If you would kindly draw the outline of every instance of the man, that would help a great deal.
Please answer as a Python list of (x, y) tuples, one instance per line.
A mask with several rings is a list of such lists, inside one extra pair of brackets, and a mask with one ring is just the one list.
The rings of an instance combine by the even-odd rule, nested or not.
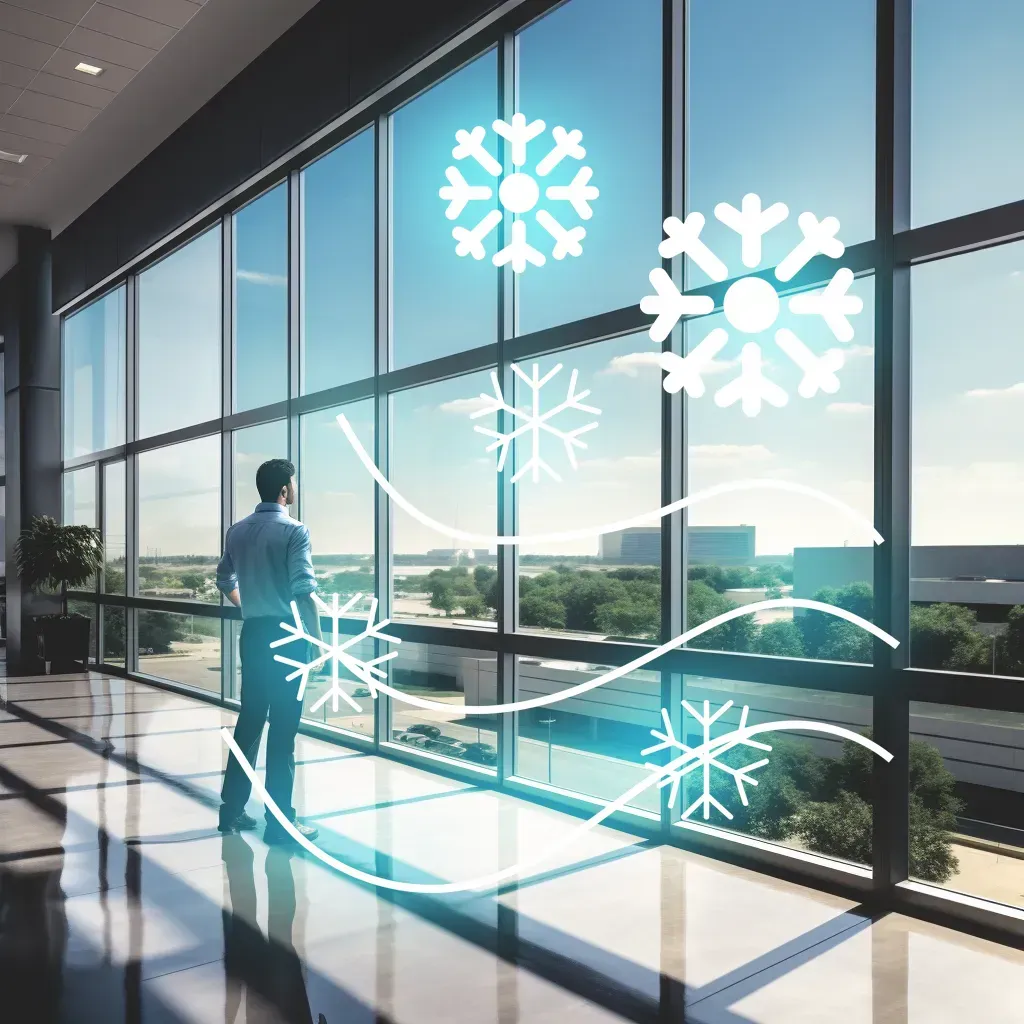
[[(251, 765), (255, 763), (264, 724), (269, 719), (266, 759), (266, 789), (286, 817), (295, 820), (292, 798), (294, 778), (294, 744), (302, 709), (294, 684), (285, 681), (290, 669), (275, 660), (270, 643), (281, 636), (280, 622), (292, 620), (291, 601), (295, 601), (309, 635), (321, 638), (318, 612), (312, 596), (316, 589), (308, 529), (286, 512), (296, 499), (295, 468), (290, 461), (275, 459), (260, 465), (255, 479), (261, 500), (254, 513), (229, 528), (217, 574), (217, 587), (242, 612), (241, 653), (241, 707), (233, 737)], [(251, 792), (251, 783), (233, 755), (228, 760), (222, 791), (219, 831), (227, 834), (256, 828), (258, 822), (243, 811)], [(265, 838), (269, 844), (287, 843), (291, 838), (268, 810)], [(317, 838), (318, 830), (295, 821), (297, 831), (311, 840)]]

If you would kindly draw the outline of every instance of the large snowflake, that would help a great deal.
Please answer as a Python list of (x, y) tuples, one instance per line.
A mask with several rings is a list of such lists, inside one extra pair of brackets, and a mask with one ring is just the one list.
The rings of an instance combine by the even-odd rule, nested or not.
[[(725, 408), (739, 402), (747, 416), (757, 415), (764, 402), (779, 408), (790, 398), (784, 388), (764, 376), (764, 355), (759, 343), (749, 340), (740, 351), (740, 374), (715, 392), (715, 404)], [(757, 335), (769, 330), (776, 322), (781, 304), (774, 285), (763, 277), (747, 276), (734, 281), (726, 291), (722, 309), (728, 324), (743, 334)], [(848, 292), (855, 276), (848, 268), (839, 268), (821, 292), (797, 294), (788, 301), (789, 311), (799, 315), (820, 315), (838, 342), (849, 343), (855, 331), (847, 317), (862, 312), (863, 301)], [(761, 261), (762, 236), (788, 218), (789, 209), (779, 201), (762, 211), (760, 198), (752, 193), (743, 197), (740, 210), (724, 202), (715, 206), (715, 217), (741, 236), (741, 259), (746, 268), (756, 268)], [(656, 292), (641, 299), (642, 312), (657, 316), (648, 334), (655, 343), (664, 341), (681, 317), (707, 315), (715, 309), (711, 296), (682, 294), (663, 268), (655, 268), (649, 275)], [(844, 351), (834, 348), (818, 356), (791, 330), (781, 326), (774, 333), (775, 344), (803, 374), (797, 389), (801, 397), (813, 398), (819, 391), (831, 395), (839, 389), (838, 372), (844, 364)], [(729, 332), (720, 327), (711, 330), (685, 358), (667, 351), (661, 355), (661, 366), (667, 373), (662, 385), (669, 394), (683, 389), (693, 398), (705, 394), (704, 376), (727, 343)], [(838, 260), (846, 249), (837, 237), (839, 222), (834, 216), (820, 220), (807, 211), (796, 218), (803, 237), (773, 270), (777, 281), (787, 283), (817, 254)], [(666, 237), (659, 246), (659, 254), (666, 259), (685, 254), (715, 282), (725, 281), (730, 273), (720, 258), (699, 238), (706, 221), (702, 214), (692, 211), (684, 221), (672, 216), (663, 221)]]
[[(492, 261), (497, 267), (510, 263), (515, 273), (522, 273), (528, 264), (544, 266), (546, 256), (527, 241), (527, 222), (522, 218), (537, 207), (542, 194), (537, 178), (546, 178), (566, 157), (582, 162), (586, 154), (582, 141), (582, 132), (557, 126), (551, 130), (553, 143), (531, 173), (521, 169), (527, 164), (528, 143), (544, 133), (546, 126), (543, 120), (528, 121), (522, 113), (515, 113), (510, 123), (500, 119), (493, 121), (492, 130), (509, 143), (513, 171), (503, 177), (503, 166), (485, 146), (486, 129), (482, 126), (456, 131), (456, 143), (451, 155), (458, 161), (471, 157), (481, 169), (494, 178), (501, 178), (496, 195), (501, 209), (491, 209), (471, 228), (456, 226), (453, 230), (457, 255), (485, 259), (485, 239), (503, 220), (503, 209), (514, 215), (510, 241), (493, 255)], [(548, 200), (567, 202), (581, 220), (589, 220), (593, 212), (589, 202), (599, 197), (599, 190), (590, 183), (593, 173), (589, 166), (581, 166), (568, 184), (550, 185), (543, 192)], [(440, 188), (439, 196), (448, 202), (446, 215), (449, 220), (457, 219), (471, 201), (489, 201), (494, 195), (491, 185), (471, 185), (456, 165), (445, 170), (449, 184)], [(566, 229), (553, 214), (544, 209), (536, 209), (534, 220), (555, 241), (551, 254), (557, 260), (581, 255), (586, 231), (581, 225)]]
[[(660, 742), (643, 750), (640, 756), (646, 756), (667, 749), (677, 752), (672, 756), (687, 755), (686, 759), (659, 783), (659, 788), (671, 785), (669, 805), (675, 807), (683, 777), (697, 769), (702, 769), (703, 783), (701, 796), (681, 814), (685, 820), (702, 808), (704, 820), (709, 819), (711, 806), (731, 821), (733, 815), (712, 793), (712, 768), (733, 778), (743, 807), (749, 805), (745, 785), (758, 785), (750, 773), (768, 764), (767, 757), (739, 768), (729, 765), (720, 760), (723, 754), (737, 746), (744, 746), (770, 752), (771, 746), (742, 735), (747, 724), (748, 706), (743, 707), (739, 724), (736, 729), (712, 739), (712, 726), (734, 705), (731, 699), (712, 714), (708, 700), (703, 702), (703, 715), (684, 700), (681, 704), (703, 729), (703, 742), (695, 749), (675, 737), (668, 711), (663, 708), (662, 715), (665, 731), (651, 730), (651, 735)], [(645, 766), (654, 772), (662, 771), (661, 766), (649, 763)]]
[(309, 708), (309, 713), (314, 713), (333, 697), (332, 709), (336, 714), (339, 709), (339, 697), (359, 713), (364, 709), (341, 685), (341, 669), (345, 669), (354, 678), (365, 684), (371, 697), (377, 698), (376, 679), (385, 679), (387, 674), (376, 666), (397, 656), (397, 650), (369, 660), (362, 660), (351, 653), (351, 649), (364, 640), (379, 639), (389, 643), (401, 643), (400, 639), (383, 632), (390, 619), (374, 624), (378, 602), (372, 597), (363, 630), (356, 635), (344, 639), (341, 629), (341, 620), (359, 601), (363, 595), (357, 593), (341, 605), (338, 594), (333, 594), (329, 606), (315, 593), (313, 599), (319, 611), (331, 620), (330, 640), (315, 637), (308, 632), (302, 620), (296, 603), (292, 601), (293, 623), (282, 622), (281, 626), (287, 635), (271, 643), (270, 648), (275, 649), (302, 640), (321, 652), (309, 661), (299, 661), (275, 654), (275, 660), (296, 669), (285, 678), (290, 681), (302, 678), (297, 693), (297, 701), (303, 699), (311, 675), (327, 663), (331, 664), (331, 687)]
[(565, 400), (545, 411), (541, 412), (541, 390), (563, 369), (560, 363), (541, 378), (538, 364), (533, 364), (531, 377), (516, 364), (512, 362), (511, 369), (532, 393), (530, 408), (518, 408), (505, 400), (496, 371), (491, 373), (494, 395), (480, 394), (483, 407), (470, 415), (472, 419), (503, 411), (510, 417), (513, 429), (504, 432), (481, 426), (473, 428), (478, 432), (496, 439), (485, 449), (489, 452), (500, 448), (498, 471), (503, 472), (514, 439), (529, 434), (531, 438), (531, 455), (512, 477), (511, 482), (515, 483), (528, 472), (532, 472), (533, 481), (538, 482), (541, 469), (558, 482), (562, 479), (541, 455), (541, 434), (545, 432), (553, 435), (563, 442), (568, 460), (573, 469), (577, 468), (575, 449), (587, 447), (579, 436), (597, 428), (598, 423), (593, 421), (569, 431), (561, 430), (550, 422), (566, 410), (575, 410), (599, 416), (602, 410), (583, 403), (591, 391), (576, 392), (578, 371), (573, 368)]

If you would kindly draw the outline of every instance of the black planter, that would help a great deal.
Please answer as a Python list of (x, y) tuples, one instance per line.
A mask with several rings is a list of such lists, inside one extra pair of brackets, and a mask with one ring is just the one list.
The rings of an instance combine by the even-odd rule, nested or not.
[(37, 638), (37, 656), (43, 661), (47, 674), (68, 673), (88, 669), (91, 629), (91, 619), (80, 615), (71, 615), (67, 617), (39, 617), (34, 620)]

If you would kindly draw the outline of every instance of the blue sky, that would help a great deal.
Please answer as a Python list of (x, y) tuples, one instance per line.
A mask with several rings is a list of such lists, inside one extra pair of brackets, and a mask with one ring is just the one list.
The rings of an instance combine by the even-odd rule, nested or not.
[[(874, 0), (692, 0), (688, 31), (686, 205), (708, 217), (704, 238), (735, 274), (741, 272), (738, 237), (712, 216), (718, 201), (738, 205), (746, 191), (789, 205), (791, 217), (766, 237), (764, 263), (776, 262), (797, 240), (797, 213), (838, 216), (847, 245), (872, 236), (874, 211)], [(520, 34), (518, 106), (529, 118), (580, 129), (600, 192), (580, 257), (528, 268), (518, 281), (519, 330), (530, 331), (635, 303), (646, 293), (660, 235), (660, 0), (574, 0)], [(1020, 339), (1024, 296), (1024, 243), (917, 267), (914, 271), (914, 543), (1011, 543), (1024, 541), (1021, 429), (1024, 424), (1024, 357)], [(1023, 66), (1011, 41), (1024, 37), (1024, 5), (987, 0), (967, 6), (947, 0), (914, 3), (913, 209), (916, 224), (1024, 198)], [(439, 189), (458, 129), (490, 124), (497, 112), (497, 59), (491, 51), (397, 111), (392, 121), (392, 328), (394, 365), (403, 366), (495, 341), (498, 274), (490, 262), (457, 257)], [(774, 477), (812, 484), (872, 516), (873, 280), (866, 276), (853, 289), (864, 301), (837, 395), (792, 401), (749, 420), (736, 407), (721, 410), (709, 396), (689, 402), (690, 489), (744, 477)], [(574, 474), (554, 448), (552, 460), (565, 482), (519, 483), (521, 529), (553, 529), (636, 514), (659, 505), (660, 379), (655, 346), (642, 334), (539, 360), (542, 372), (561, 360), (566, 367), (549, 388), (560, 392), (574, 366), (603, 413)], [(302, 273), (305, 392), (320, 390), (372, 372), (373, 293), (373, 134), (367, 131), (310, 166), (303, 173), (305, 228)], [(143, 434), (214, 418), (220, 403), (219, 235), (214, 230), (141, 276)], [(496, 529), (494, 462), (468, 416), (490, 380), (484, 373), (399, 394), (392, 399), (392, 480), (433, 517), (484, 533)], [(286, 279), (283, 188), (247, 206), (235, 219), (237, 336), (245, 354), (236, 379), (242, 407), (281, 397)], [(349, 452), (330, 412), (307, 417), (301, 433), (302, 513), (320, 551), (372, 551), (373, 487)], [(179, 500), (164, 496), (195, 490), (195, 477), (216, 481), (219, 447), (198, 445), (149, 462), (152, 498), (143, 519), (149, 544), (166, 550), (216, 547), (217, 490)], [(804, 500), (754, 494), (723, 497), (692, 512), (691, 523), (754, 523), (759, 554), (788, 553), (795, 546), (868, 543), (857, 526)], [(283, 453), (284, 427), (241, 431), (236, 440), (237, 506), (255, 499), (250, 477), (261, 459)], [(420, 551), (450, 543), (395, 512), (395, 550)], [(783, 313), (784, 320), (818, 353), (837, 345), (820, 322)], [(709, 379), (712, 391), (731, 377), (743, 339), (733, 336)], [(793, 392), (797, 379), (768, 336), (769, 370)], [(372, 406), (348, 410), (367, 446), (372, 444)], [(720, 314), (688, 325), (689, 346), (724, 321)], [(594, 553), (597, 539), (561, 547), (565, 553)], [(459, 165), (474, 183), (489, 179), (468, 159)], [(564, 184), (575, 170), (568, 160), (551, 177)], [(469, 226), (483, 213), (477, 208), (456, 221)]]

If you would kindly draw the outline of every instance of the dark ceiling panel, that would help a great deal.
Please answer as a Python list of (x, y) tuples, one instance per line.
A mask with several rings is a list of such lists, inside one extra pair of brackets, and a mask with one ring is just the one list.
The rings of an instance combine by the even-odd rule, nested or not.
[(5, 0), (9, 5), (34, 11), (74, 25), (81, 19), (92, 4), (93, 0)]
[(58, 20), (5, 2), (0, 4), (0, 30), (11, 32), (24, 37), (58, 46), (74, 27), (74, 23)]
[(77, 26), (71, 33), (64, 44), (68, 49), (87, 54), (100, 64), (107, 62), (138, 71), (145, 67), (155, 54), (156, 50)]
[(156, 22), (180, 29), (201, 9), (201, 4), (193, 3), (188, 0), (105, 0), (106, 5), (111, 7), (138, 15)]
[(23, 88), (31, 81), (36, 71), (8, 62), (0, 62), (0, 83), (17, 86)]
[(9, 61), (18, 65), (35, 70), (42, 68), (53, 52), (54, 46), (11, 33), (0, 31), (0, 61)]
[(99, 3), (91, 8), (81, 23), (83, 27), (156, 50), (160, 49), (170, 41), (176, 33), (176, 29), (103, 4)]
[(26, 118), (19, 117), (8, 113), (0, 121), (0, 131), (6, 131), (49, 142), (55, 142), (65, 145), (75, 137), (76, 131)]
[(28, 138), (22, 135), (14, 134), (7, 131), (0, 131), (0, 148), (11, 152), (42, 156), (53, 158), (58, 157), (64, 148), (63, 144)]
[(76, 64), (82, 62), (103, 64), (95, 55), (88, 55), (63, 47), (56, 50), (45, 66), (47, 72), (76, 82), (91, 81), (108, 90), (116, 93), (125, 87), (136, 75), (136, 71), (108, 63), (103, 65), (104, 70), (101, 75), (93, 79), (74, 70)]
[(84, 129), (98, 113), (96, 108), (59, 98), (25, 90), (10, 110), (10, 114), (77, 131)]
[(85, 81), (78, 81), (42, 71), (38, 73), (31, 83), (31, 90), (41, 94), (58, 97), (98, 109), (104, 108), (116, 94), (116, 93)]

